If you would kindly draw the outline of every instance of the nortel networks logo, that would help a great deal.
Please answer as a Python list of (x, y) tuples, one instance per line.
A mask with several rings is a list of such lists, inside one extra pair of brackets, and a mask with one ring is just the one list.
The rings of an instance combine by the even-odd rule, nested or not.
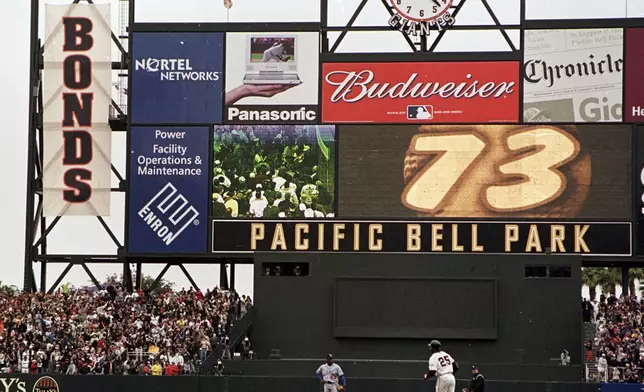
[(139, 59), (135, 60), (135, 71), (144, 71), (150, 73), (159, 73), (159, 77), (161, 81), (219, 81), (221, 72), (217, 71), (204, 71), (194, 70), (190, 63), (190, 59), (184, 58), (164, 58), (160, 59), (156, 58), (148, 58), (146, 59)]
[(149, 227), (166, 245), (170, 245), (190, 225), (198, 225), (201, 223), (197, 219), (199, 213), (177, 189), (172, 183), (168, 182), (155, 196), (153, 196), (143, 208), (139, 210), (138, 215)]

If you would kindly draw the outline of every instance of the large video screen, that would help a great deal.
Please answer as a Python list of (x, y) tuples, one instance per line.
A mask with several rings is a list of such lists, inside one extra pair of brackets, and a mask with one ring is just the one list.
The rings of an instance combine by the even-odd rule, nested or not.
[(245, 218), (331, 218), (335, 216), (336, 147), (335, 126), (278, 125), (272, 126), (257, 125), (253, 126), (218, 126), (214, 127), (212, 216), (216, 219)]
[(631, 220), (631, 127), (622, 125), (597, 125), (557, 126), (544, 124), (532, 126), (519, 125), (397, 126), (344, 126), (340, 128), (339, 153), (339, 217), (344, 218), (399, 218), (418, 217), (451, 218), (527, 218)]

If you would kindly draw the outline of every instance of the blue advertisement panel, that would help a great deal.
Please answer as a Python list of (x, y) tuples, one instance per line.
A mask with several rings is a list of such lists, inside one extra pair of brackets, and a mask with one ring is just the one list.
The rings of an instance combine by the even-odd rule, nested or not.
[(223, 69), (224, 59), (223, 47), (224, 33), (149, 33), (133, 33), (131, 84), (132, 107), (129, 113), (132, 117), (132, 122), (138, 124), (191, 124), (222, 123), (222, 101), (224, 80)]
[(209, 196), (209, 127), (131, 127), (129, 210), (129, 253), (205, 253), (207, 246), (207, 223)]
[(640, 384), (620, 383), (602, 383), (601, 386), (601, 392), (640, 392), (644, 391), (644, 386)]

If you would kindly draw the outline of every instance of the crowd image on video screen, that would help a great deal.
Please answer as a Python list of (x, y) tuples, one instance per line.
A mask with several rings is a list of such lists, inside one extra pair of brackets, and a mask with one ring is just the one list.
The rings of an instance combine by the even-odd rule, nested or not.
[(335, 169), (336, 139), (334, 126), (277, 125), (233, 126), (216, 126), (214, 130), (212, 216), (216, 219), (239, 218), (331, 218), (335, 216)]

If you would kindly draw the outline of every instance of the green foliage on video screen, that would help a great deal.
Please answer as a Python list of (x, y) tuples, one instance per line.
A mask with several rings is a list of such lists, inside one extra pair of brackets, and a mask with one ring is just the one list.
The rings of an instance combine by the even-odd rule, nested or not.
[(334, 216), (334, 210), (336, 146), (335, 130), (334, 126), (221, 126), (215, 127), (213, 151), (213, 209), (212, 214), (214, 218), (321, 218)]

